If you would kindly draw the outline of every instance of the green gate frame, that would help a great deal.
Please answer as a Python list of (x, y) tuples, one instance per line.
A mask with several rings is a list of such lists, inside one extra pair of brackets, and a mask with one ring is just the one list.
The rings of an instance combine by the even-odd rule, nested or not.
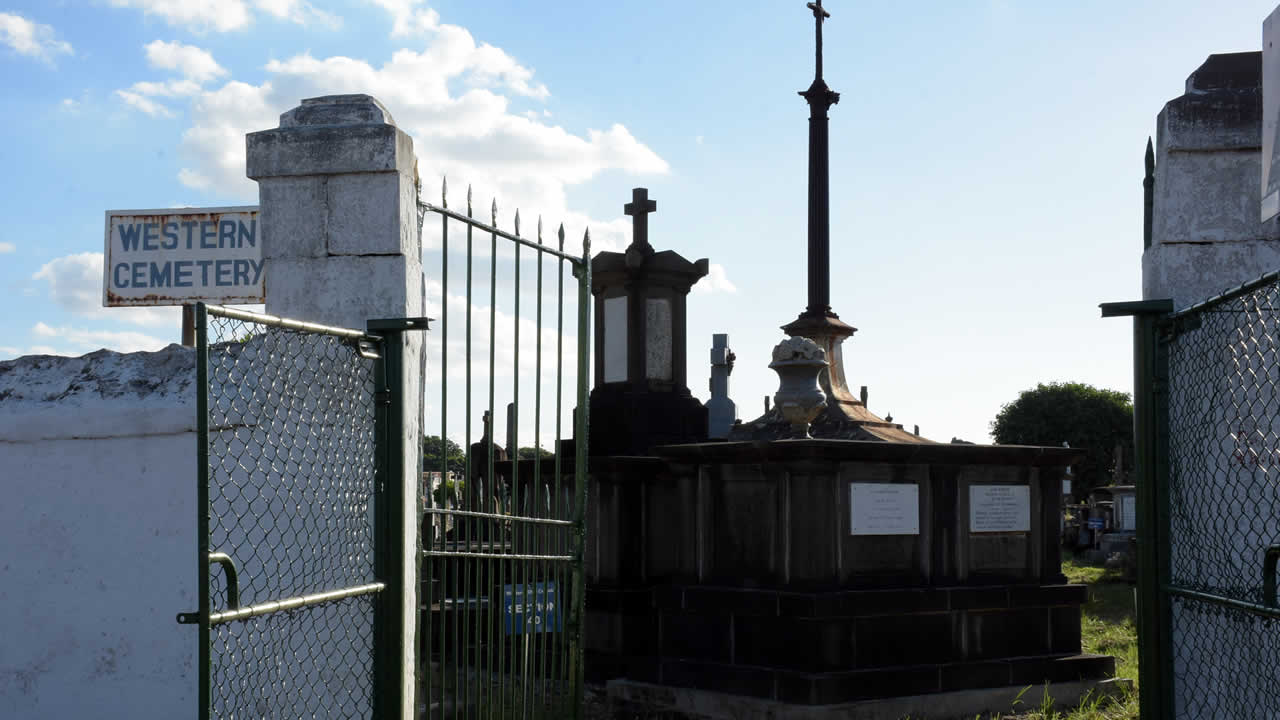
[[(405, 548), (404, 505), (399, 481), (403, 476), (403, 427), (405, 402), (399, 380), (403, 363), (402, 332), (428, 329), (427, 317), (369, 321), (369, 333), (327, 326), (201, 303), (195, 305), (197, 408), (197, 611), (178, 614), (178, 623), (198, 625), (198, 699), (200, 720), (209, 720), (214, 713), (211, 627), (280, 613), (304, 611), (356, 597), (373, 595), (371, 651), (370, 703), (366, 718), (401, 717), (404, 711), (400, 687), (404, 626), (401, 559), (417, 548)], [(373, 362), (369, 402), (373, 407), (373, 439), (366, 467), (372, 467), (372, 513), (371, 544), (374, 577), (373, 581), (241, 606), (237, 567), (232, 556), (210, 547), (211, 483), (210, 371), (210, 317), (257, 326), (272, 332), (284, 331), (309, 336), (328, 336), (349, 346), (352, 357)], [(226, 608), (215, 612), (211, 565), (220, 565), (226, 582)], [(226, 349), (251, 342), (248, 337), (223, 339)], [(269, 359), (278, 364), (287, 358), (273, 356)]]
[(1261, 603), (1181, 586), (1174, 582), (1171, 568), (1172, 546), (1172, 504), (1170, 394), (1171, 346), (1182, 333), (1200, 329), (1205, 315), (1239, 311), (1223, 310), (1228, 303), (1270, 286), (1280, 286), (1280, 272), (1270, 272), (1221, 294), (1175, 312), (1172, 299), (1101, 304), (1102, 317), (1132, 316), (1134, 321), (1134, 404), (1135, 470), (1137, 489), (1139, 678), (1140, 711), (1142, 720), (1163, 720), (1174, 717), (1176, 684), (1172, 613), (1173, 598), (1196, 601), (1224, 611), (1237, 611), (1269, 620), (1280, 620), (1280, 607), (1277, 603), (1277, 564), (1280, 560), (1280, 544), (1257, 548), (1262, 558)]

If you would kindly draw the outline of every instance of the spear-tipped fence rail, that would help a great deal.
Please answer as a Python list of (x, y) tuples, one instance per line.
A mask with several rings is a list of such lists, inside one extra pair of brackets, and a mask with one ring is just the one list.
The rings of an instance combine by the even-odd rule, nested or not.
[[(535, 240), (522, 237), (519, 210), (514, 214), (512, 233), (499, 228), (497, 202), (491, 203), (488, 223), (476, 218), (468, 187), (465, 213), (448, 208), (447, 183), (442, 183), (440, 205), (419, 201), (419, 217), (440, 216), (440, 340), (438, 357), (428, 357), (427, 398), (439, 393), (440, 464), (423, 468), (448, 483), (452, 468), (448, 450), (451, 414), (460, 402), (463, 422), (462, 491), (455, 497), (426, 488), (422, 528), (423, 583), (420, 709), (426, 718), (580, 718), (583, 710), (583, 654), (585, 505), (586, 499), (588, 356), (590, 332), (590, 236), (584, 232), (581, 255), (566, 252), (563, 224), (558, 230), (556, 247), (544, 244), (542, 219), (538, 220)], [(533, 458), (520, 458), (516, 440), (504, 451), (496, 442), (494, 424), (500, 377), (509, 369), (499, 365), (497, 347), (510, 343), (510, 438), (519, 439), (523, 404), (532, 393)], [(555, 270), (555, 369), (550, 382), (543, 367), (545, 273), (549, 263)], [(450, 263), (464, 266), (461, 353), (451, 344)], [(474, 317), (477, 289), (476, 244), (488, 235), (488, 327)], [(577, 282), (573, 368), (565, 368), (565, 271)], [(522, 320), (534, 328), (532, 389), (521, 387)], [(498, 285), (511, 288), (511, 336), (498, 333)], [(521, 314), (522, 279), (529, 271), (534, 274), (536, 304), (531, 319)], [(574, 385), (572, 442), (563, 441), (566, 376)], [(450, 226), (460, 224), (465, 234), (464, 262), (450, 245)], [(481, 438), (473, 442), (473, 412), (482, 405), (489, 421)], [(487, 341), (487, 366), (476, 369), (477, 332)], [(554, 428), (544, 428), (544, 383), (551, 399)], [(464, 363), (460, 389), (450, 375), (454, 362)], [(554, 442), (550, 453), (544, 453), (544, 433)], [(488, 392), (475, 392), (480, 382)]]

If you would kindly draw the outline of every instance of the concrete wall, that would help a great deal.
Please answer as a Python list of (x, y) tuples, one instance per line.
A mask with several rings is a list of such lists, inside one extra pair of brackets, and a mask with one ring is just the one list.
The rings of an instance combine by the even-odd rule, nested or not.
[(172, 346), (159, 352), (123, 355), (105, 350), (78, 358), (30, 356), (0, 364), (0, 563), (0, 717), (28, 720), (81, 717), (194, 718), (196, 707), (196, 627), (176, 624), (176, 613), (196, 609), (196, 504), (194, 350)]
[(1280, 224), (1259, 222), (1262, 123), (1261, 52), (1212, 55), (1187, 80), (1185, 94), (1168, 102), (1157, 119), (1155, 187), (1151, 245), (1143, 254), (1143, 299), (1173, 298), (1176, 308), (1183, 308), (1280, 267)]

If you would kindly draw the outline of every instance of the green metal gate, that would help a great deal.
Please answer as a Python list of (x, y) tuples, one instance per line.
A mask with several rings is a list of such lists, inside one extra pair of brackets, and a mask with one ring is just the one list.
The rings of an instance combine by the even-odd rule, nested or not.
[[(581, 718), (583, 710), (584, 529), (586, 504), (588, 355), (590, 344), (590, 237), (584, 233), (580, 254), (566, 252), (562, 225), (554, 248), (543, 243), (541, 219), (534, 240), (521, 237), (519, 211), (514, 215), (514, 232), (499, 230), (496, 201), (491, 207), (489, 224), (474, 219), (469, 189), (465, 214), (448, 209), (446, 190), (439, 205), (421, 202), (419, 211), (440, 216), (439, 234), (432, 239), (440, 255), (437, 346), (429, 347), (427, 397), (440, 399), (426, 423), (438, 422), (439, 462), (426, 464), (428, 483), (422, 535), (424, 584), (421, 629), (421, 708), (426, 718)], [(507, 417), (505, 444), (495, 438), (502, 409)], [(450, 225), (459, 225), (464, 237), (450, 236)], [(450, 285), (451, 270), (463, 279)], [(455, 445), (461, 450), (451, 458), (448, 448)], [(575, 335), (566, 348), (567, 331)]]
[(1133, 315), (1135, 319), (1135, 432), (1138, 479), (1140, 700), (1143, 719), (1194, 718), (1272, 719), (1280, 716), (1280, 614), (1276, 593), (1276, 564), (1280, 556), (1280, 274), (1274, 273), (1174, 314), (1170, 301), (1104, 304), (1103, 316)]
[(202, 304), (196, 306), (198, 407), (198, 612), (179, 614), (179, 622), (199, 624), (200, 717), (227, 720), (306, 717), (367, 718), (400, 716), (399, 659), (393, 639), (399, 631), (395, 602), (398, 585), (389, 547), (400, 503), (389, 481), (398, 434), (389, 432), (391, 398), (384, 346), (395, 356), (400, 344), (374, 335)]

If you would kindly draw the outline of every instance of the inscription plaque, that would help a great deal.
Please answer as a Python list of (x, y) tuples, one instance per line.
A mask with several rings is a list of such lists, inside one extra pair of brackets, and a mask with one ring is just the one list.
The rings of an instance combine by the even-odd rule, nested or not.
[(919, 535), (919, 486), (915, 484), (881, 483), (855, 483), (850, 483), (851, 535)]
[(970, 524), (970, 533), (996, 532), (1030, 532), (1030, 488), (1026, 486), (1004, 485), (973, 485), (969, 487)]

